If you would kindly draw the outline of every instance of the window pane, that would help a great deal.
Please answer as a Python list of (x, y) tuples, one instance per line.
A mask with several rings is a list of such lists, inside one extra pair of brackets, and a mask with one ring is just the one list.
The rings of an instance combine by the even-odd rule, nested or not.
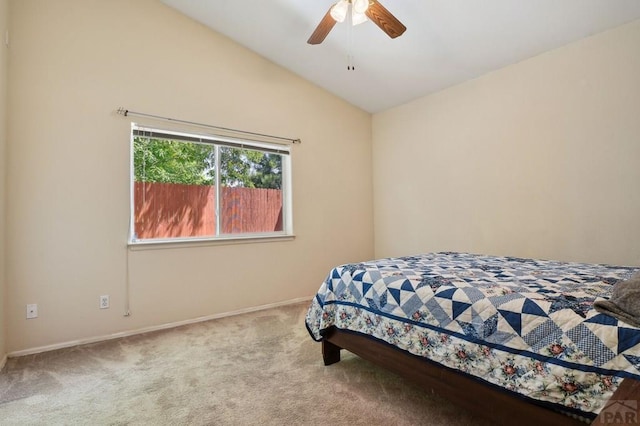
[(176, 240), (192, 238), (214, 239), (246, 234), (281, 235), (292, 235), (289, 199), (290, 177), (288, 173), (290, 161), (290, 151), (288, 147), (261, 142), (188, 133), (139, 127), (134, 124), (132, 130), (132, 223), (131, 242), (155, 240)]
[(254, 150), (228, 147), (220, 147), (220, 161), (221, 233), (228, 234), (277, 232), (283, 230), (282, 161), (282, 155)]
[(214, 236), (216, 228), (215, 205), (215, 147), (207, 144), (174, 141), (170, 140), (135, 137), (133, 149), (134, 155), (134, 239), (147, 239)]

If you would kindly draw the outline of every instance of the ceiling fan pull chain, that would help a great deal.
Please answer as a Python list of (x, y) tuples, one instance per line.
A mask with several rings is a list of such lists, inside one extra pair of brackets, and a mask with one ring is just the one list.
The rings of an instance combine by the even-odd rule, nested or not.
[(352, 2), (349, 2), (348, 18), (347, 39), (347, 70), (354, 71), (353, 56), (353, 6)]

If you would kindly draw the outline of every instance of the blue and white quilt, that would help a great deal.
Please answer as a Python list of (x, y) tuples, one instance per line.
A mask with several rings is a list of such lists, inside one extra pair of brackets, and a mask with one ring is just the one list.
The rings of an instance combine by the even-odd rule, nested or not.
[(314, 340), (321, 340), (323, 332), (332, 326), (368, 335), (416, 355), (422, 356), (448, 367), (460, 370), (513, 392), (553, 405), (557, 404), (589, 417), (595, 417), (625, 376), (640, 379), (640, 329), (594, 311), (592, 304), (600, 298), (609, 298), (613, 284), (631, 276), (639, 268), (489, 256), (460, 253), (443, 252), (338, 266), (332, 270), (313, 300), (306, 317), (306, 325)]

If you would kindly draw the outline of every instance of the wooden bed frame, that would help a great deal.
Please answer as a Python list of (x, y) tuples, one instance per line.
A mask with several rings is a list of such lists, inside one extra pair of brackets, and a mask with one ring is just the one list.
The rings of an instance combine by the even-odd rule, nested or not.
[[(581, 421), (519, 397), (482, 382), (464, 373), (455, 371), (428, 360), (403, 351), (385, 343), (357, 333), (345, 331), (332, 327), (322, 338), (322, 353), (325, 365), (330, 365), (340, 361), (340, 350), (344, 349), (403, 377), (468, 409), (479, 416), (490, 420), (497, 424), (512, 425), (562, 425), (586, 425)], [(598, 417), (590, 424), (595, 425), (618, 424), (640, 424), (640, 381), (626, 378), (623, 381)], [(639, 409), (634, 413), (622, 404), (613, 403), (613, 401), (635, 400)]]

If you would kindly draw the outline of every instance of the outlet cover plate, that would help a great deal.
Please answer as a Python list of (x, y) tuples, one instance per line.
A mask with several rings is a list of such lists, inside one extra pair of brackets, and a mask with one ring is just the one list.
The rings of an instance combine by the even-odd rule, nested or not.
[(26, 318), (29, 319), (33, 319), (38, 317), (38, 305), (36, 304), (27, 304), (26, 307)]
[(107, 295), (101, 295), (99, 299), (99, 305), (100, 309), (105, 309), (109, 308), (109, 296)]

